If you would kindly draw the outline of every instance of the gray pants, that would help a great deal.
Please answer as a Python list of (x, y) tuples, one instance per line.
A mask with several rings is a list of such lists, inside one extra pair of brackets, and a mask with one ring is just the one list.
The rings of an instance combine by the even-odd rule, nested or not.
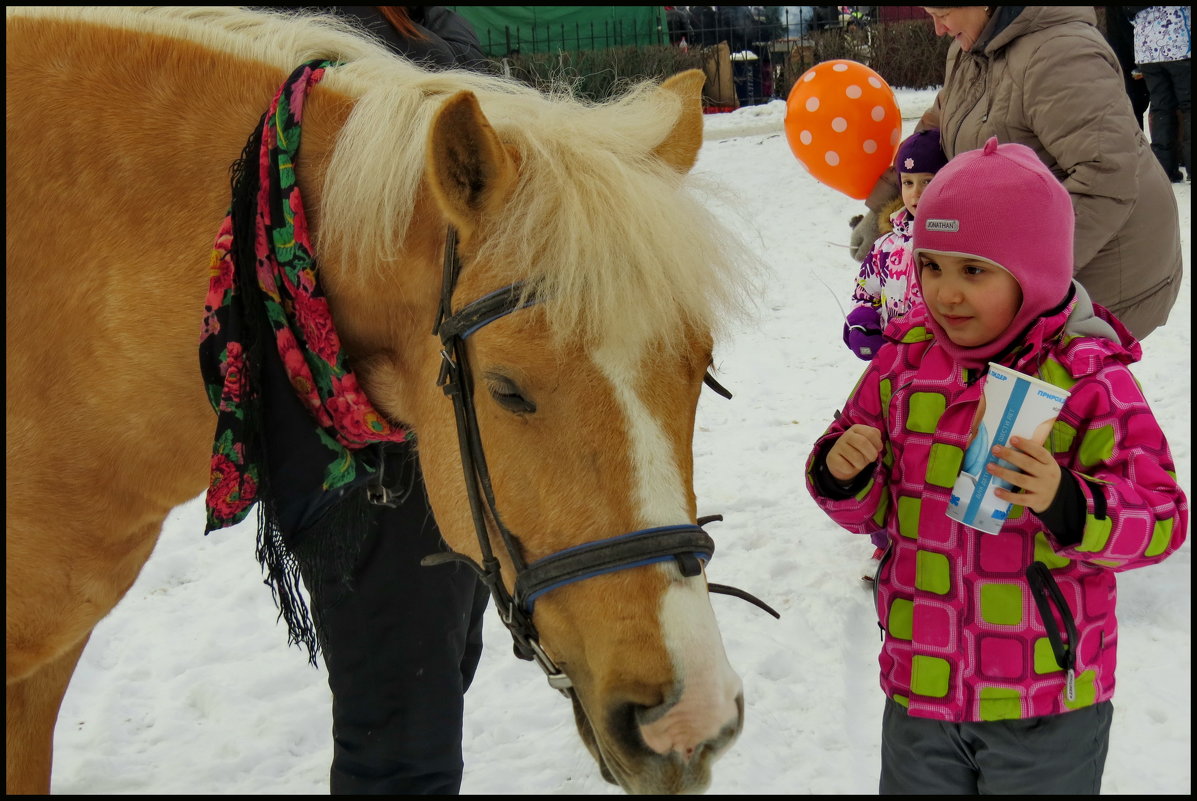
[(1073, 794), (1098, 795), (1108, 749), (1113, 707), (1109, 701), (1064, 714), (1017, 720), (957, 724), (909, 716), (903, 707), (887, 697), (882, 726), (882, 760), (879, 794), (997, 794), (1016, 795)]

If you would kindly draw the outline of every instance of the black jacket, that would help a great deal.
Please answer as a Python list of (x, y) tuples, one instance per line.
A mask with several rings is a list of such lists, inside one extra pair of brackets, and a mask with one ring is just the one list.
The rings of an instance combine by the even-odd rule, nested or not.
[(475, 31), (467, 20), (446, 7), (434, 6), (404, 7), (416, 28), (423, 35), (421, 39), (409, 38), (397, 30), (376, 7), (273, 6), (269, 9), (321, 11), (349, 19), (362, 28), (371, 32), (389, 46), (392, 51), (424, 66), (486, 70), (488, 64)]
[(413, 23), (425, 39), (411, 39), (399, 33), (375, 7), (330, 7), (331, 12), (354, 19), (384, 40), (393, 51), (413, 61), (443, 67), (484, 68), (486, 62), (477, 34), (467, 20), (445, 7), (435, 6), (405, 7)]

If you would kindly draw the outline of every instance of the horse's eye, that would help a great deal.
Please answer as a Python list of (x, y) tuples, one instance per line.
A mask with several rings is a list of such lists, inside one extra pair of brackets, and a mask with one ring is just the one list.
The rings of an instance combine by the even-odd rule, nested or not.
[(511, 412), (521, 414), (530, 414), (536, 412), (536, 406), (523, 395), (519, 387), (511, 380), (503, 376), (488, 374), (486, 378), (487, 387), (492, 397), (498, 405)]

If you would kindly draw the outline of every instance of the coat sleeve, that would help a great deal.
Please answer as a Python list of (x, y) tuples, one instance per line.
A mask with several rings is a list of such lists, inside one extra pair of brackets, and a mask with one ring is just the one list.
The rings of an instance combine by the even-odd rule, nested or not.
[(1064, 466), (1072, 471), (1084, 497), (1085, 511), (1082, 541), (1065, 547), (1052, 538), (1059, 555), (1120, 571), (1160, 562), (1180, 547), (1187, 536), (1188, 514), (1187, 500), (1176, 479), (1176, 471), (1168, 443), (1131, 372), (1119, 363), (1079, 382), (1065, 406), (1053, 435), (1068, 436), (1075, 434)]
[(1062, 35), (1046, 42), (1031, 54), (1021, 81), (1024, 112), (1035, 137), (1056, 166), (1055, 173), (1073, 198), (1076, 220), (1074, 243), (1074, 273), (1089, 263), (1125, 223), (1133, 209), (1138, 193), (1138, 142), (1141, 134), (1127, 102), (1112, 102), (1125, 94), (1124, 81), (1115, 56), (1107, 46), (1083, 35)]
[[(883, 374), (875, 360), (868, 365), (844, 407), (826, 431), (816, 442), (807, 460), (805, 473), (807, 489), (818, 506), (840, 526), (852, 532), (866, 534), (885, 526), (885, 514), (888, 507), (888, 489), (889, 467), (892, 460), (880, 391)], [(845, 498), (837, 498), (823, 492), (815, 476), (825, 463), (827, 453), (844, 431), (856, 424), (870, 425), (881, 430), (884, 446), (870, 478), (855, 494)]]
[[(915, 132), (931, 129), (942, 130), (942, 115), (941, 111), (945, 98), (945, 92), (950, 82), (945, 79), (944, 84), (937, 93), (931, 106), (925, 110), (915, 128)], [(949, 46), (946, 56), (945, 65), (945, 77), (951, 74), (960, 57), (959, 45), (953, 41)], [(948, 148), (944, 144), (945, 154)]]
[(862, 308), (878, 308), (881, 303), (881, 294), (885, 256), (880, 247), (880, 237), (875, 243), (867, 256), (862, 263), (855, 282), (851, 300), (851, 309)]
[(483, 70), (486, 64), (486, 57), (482, 50), (478, 35), (467, 20), (447, 7), (433, 6), (422, 7), (423, 13), (422, 26), (430, 33), (440, 38), (451, 51), (454, 65), (470, 69)]

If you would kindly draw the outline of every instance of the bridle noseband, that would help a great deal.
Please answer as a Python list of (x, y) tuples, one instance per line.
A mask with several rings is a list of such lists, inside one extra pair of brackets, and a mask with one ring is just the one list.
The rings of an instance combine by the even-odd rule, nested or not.
[[(672, 525), (641, 530), (564, 549), (529, 564), (525, 560), (519, 543), (503, 522), (497, 508), (477, 422), (465, 339), (485, 325), (540, 301), (519, 282), (479, 298), (453, 314), (450, 301), (462, 266), (456, 251), (457, 235), (450, 225), (446, 239), (440, 304), (433, 333), (442, 339), (442, 361), (438, 384), (453, 401), (461, 456), (471, 513), (481, 552), (481, 564), (457, 552), (436, 553), (421, 560), (425, 566), (455, 561), (468, 564), (488, 587), (501, 618), (512, 635), (516, 656), (536, 662), (544, 671), (551, 686), (570, 696), (572, 681), (542, 649), (532, 619), (533, 604), (543, 594), (564, 585), (606, 573), (675, 559), (684, 577), (701, 576), (703, 562), (710, 561), (715, 545), (701, 525), (720, 516), (699, 519), (698, 524)], [(507, 590), (501, 578), (501, 565), (491, 546), (486, 517), (488, 511), (515, 571), (514, 595)], [(745, 592), (709, 583), (708, 590), (744, 597), (779, 618), (775, 611)], [(707, 374), (706, 381), (727, 397), (731, 396)]]

